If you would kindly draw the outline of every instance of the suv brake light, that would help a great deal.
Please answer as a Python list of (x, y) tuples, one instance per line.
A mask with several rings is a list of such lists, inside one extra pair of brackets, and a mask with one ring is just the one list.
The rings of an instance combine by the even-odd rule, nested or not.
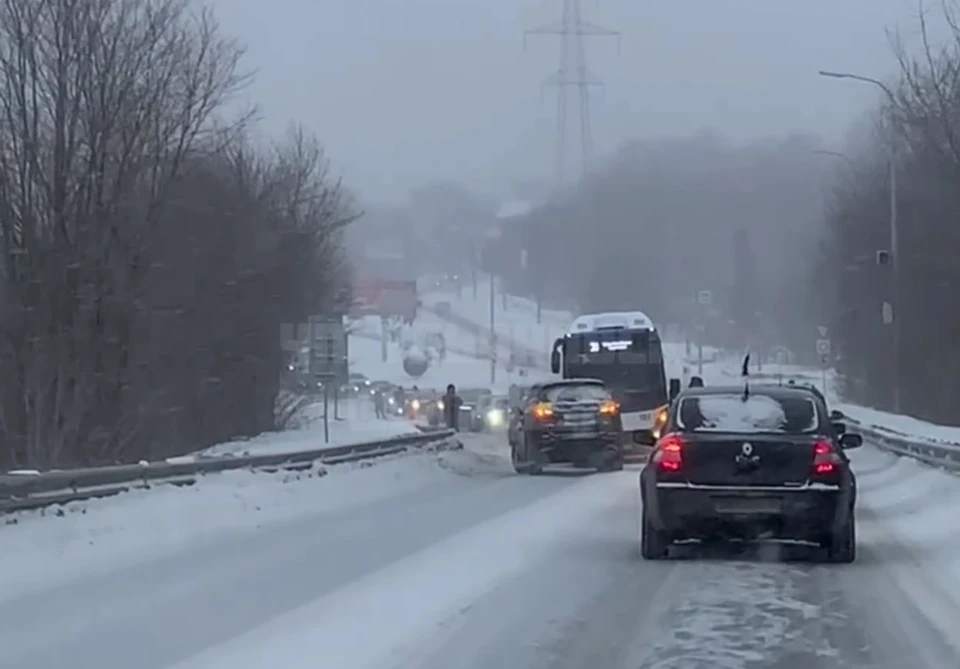
[(550, 403), (545, 402), (541, 402), (534, 405), (532, 411), (534, 418), (538, 420), (548, 420), (553, 418), (555, 414), (553, 407)]
[(602, 415), (613, 417), (618, 415), (620, 411), (620, 406), (617, 402), (613, 401), (606, 401), (602, 403), (599, 409), (599, 413), (604, 414)]
[(660, 472), (677, 473), (683, 468), (683, 455), (684, 443), (681, 437), (675, 434), (669, 434), (662, 437), (656, 445), (652, 458), (652, 461)]
[(660, 437), (661, 433), (666, 425), (669, 415), (668, 410), (668, 406), (665, 405), (660, 407), (655, 411), (652, 432), (654, 438), (656, 439)]
[(814, 445), (813, 470), (814, 476), (821, 477), (827, 477), (835, 475), (839, 472), (843, 464), (843, 460), (838, 454), (832, 443), (824, 439), (820, 439)]

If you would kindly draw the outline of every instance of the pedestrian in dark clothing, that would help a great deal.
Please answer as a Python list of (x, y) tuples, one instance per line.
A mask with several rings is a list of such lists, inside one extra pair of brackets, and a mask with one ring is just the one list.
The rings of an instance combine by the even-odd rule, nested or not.
[(386, 401), (383, 392), (379, 389), (377, 389), (373, 396), (374, 405), (376, 418), (386, 419), (385, 406)]
[(446, 389), (446, 392), (443, 398), (445, 418), (446, 426), (459, 432), (459, 410), (463, 400), (457, 395), (455, 385), (449, 384)]

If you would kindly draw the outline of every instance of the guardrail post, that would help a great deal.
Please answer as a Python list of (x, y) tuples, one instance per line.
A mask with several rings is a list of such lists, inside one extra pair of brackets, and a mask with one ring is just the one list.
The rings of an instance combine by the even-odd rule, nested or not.
[(329, 383), (324, 383), (323, 387), (324, 429), (324, 439), (325, 443), (329, 443)]

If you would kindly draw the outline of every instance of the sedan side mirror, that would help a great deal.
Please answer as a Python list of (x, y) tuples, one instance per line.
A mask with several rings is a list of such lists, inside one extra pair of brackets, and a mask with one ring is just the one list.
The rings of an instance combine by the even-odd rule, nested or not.
[(850, 433), (845, 433), (840, 438), (840, 445), (843, 450), (848, 450), (858, 448), (862, 446), (863, 440), (862, 436), (860, 434)]
[(833, 422), (841, 421), (846, 419), (846, 415), (841, 411), (835, 409), (830, 411), (830, 420)]

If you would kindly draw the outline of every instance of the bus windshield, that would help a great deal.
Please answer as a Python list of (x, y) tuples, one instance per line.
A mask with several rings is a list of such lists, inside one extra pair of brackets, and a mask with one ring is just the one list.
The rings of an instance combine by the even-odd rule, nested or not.
[(564, 346), (564, 377), (569, 378), (593, 378), (603, 381), (621, 404), (624, 411), (641, 410), (657, 406), (666, 402), (667, 392), (661, 344), (655, 332), (649, 330), (635, 331), (592, 332), (573, 335), (566, 338)]

